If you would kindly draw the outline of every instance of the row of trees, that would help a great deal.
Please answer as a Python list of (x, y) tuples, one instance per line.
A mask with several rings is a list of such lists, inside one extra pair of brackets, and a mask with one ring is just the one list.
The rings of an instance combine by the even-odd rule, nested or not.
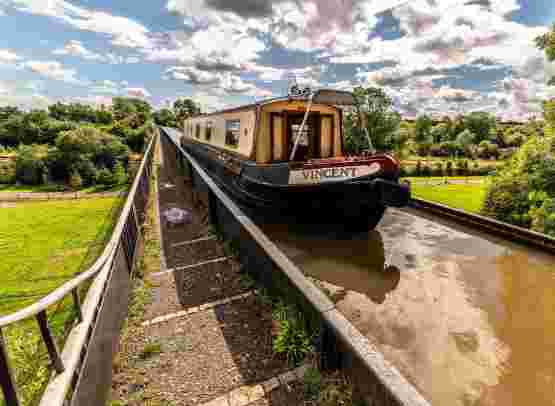
[(440, 123), (435, 125), (430, 117), (423, 115), (418, 117), (414, 126), (414, 135), (415, 151), (422, 156), (430, 155), (435, 156), (465, 156), (471, 158), (499, 158), (503, 149), (520, 147), (530, 136), (543, 132), (542, 123), (532, 120), (523, 124), (515, 124), (507, 126), (498, 126), (495, 117), (491, 114), (484, 112), (472, 112), (453, 119), (446, 117)]
[(174, 126), (186, 117), (200, 113), (199, 107), (190, 99), (178, 100), (174, 103), (173, 108), (154, 111), (148, 102), (137, 98), (114, 97), (110, 108), (103, 107), (96, 109), (88, 105), (76, 103), (56, 103), (49, 106), (47, 110), (33, 110), (26, 112), (12, 106), (0, 107), (0, 151), (12, 151), (17, 154), (16, 165), (16, 181), (27, 184), (40, 184), (50, 182), (63, 182), (75, 187), (97, 184), (112, 184), (126, 181), (125, 170), (130, 152), (141, 153), (155, 125)]
[(366, 88), (359, 87), (354, 90), (356, 105), (354, 111), (346, 114), (344, 124), (346, 153), (358, 154), (366, 150), (393, 151), (400, 155), (413, 153), (421, 156), (481, 158), (499, 158), (504, 150), (511, 153), (533, 135), (543, 133), (543, 123), (533, 120), (526, 123), (499, 127), (494, 116), (485, 112), (473, 112), (454, 118), (446, 117), (437, 124), (427, 115), (420, 115), (414, 123), (403, 121), (398, 113), (392, 110), (393, 102), (382, 89), (370, 87)]

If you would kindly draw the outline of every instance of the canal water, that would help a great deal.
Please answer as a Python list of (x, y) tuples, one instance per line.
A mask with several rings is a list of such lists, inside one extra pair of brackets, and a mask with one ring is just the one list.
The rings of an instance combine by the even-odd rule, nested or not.
[(494, 239), (436, 219), (432, 221), (413, 211), (390, 209), (376, 230), (346, 238), (324, 230), (316, 232), (285, 224), (258, 222), (263, 229), (304, 272), (332, 295), (339, 309), (434, 406), (488, 406), (555, 405), (555, 257), (540, 253), (506, 241)]

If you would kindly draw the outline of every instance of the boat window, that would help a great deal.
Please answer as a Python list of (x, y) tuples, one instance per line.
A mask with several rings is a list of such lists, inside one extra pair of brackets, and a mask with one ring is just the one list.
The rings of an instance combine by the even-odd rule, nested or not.
[(237, 147), (239, 143), (240, 131), (240, 120), (226, 120), (225, 144), (233, 147)]
[(208, 121), (206, 126), (205, 133), (205, 139), (208, 141), (210, 141), (212, 134), (213, 123), (210, 121)]
[(195, 138), (200, 138), (200, 125), (201, 124), (197, 123), (195, 129)]

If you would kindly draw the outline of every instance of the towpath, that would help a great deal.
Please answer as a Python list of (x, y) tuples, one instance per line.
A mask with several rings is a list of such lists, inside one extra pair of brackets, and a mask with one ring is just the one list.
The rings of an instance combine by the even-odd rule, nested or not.
[[(303, 405), (302, 382), (304, 367), (291, 369), (285, 361), (275, 357), (272, 350), (272, 320), (271, 307), (263, 302), (241, 271), (240, 265), (226, 253), (222, 244), (214, 237), (208, 224), (207, 208), (194, 198), (190, 186), (179, 173), (175, 158), (163, 137), (158, 152), (158, 167), (157, 186), (152, 209), (156, 211), (147, 234), (145, 269), (145, 285), (135, 290), (134, 305), (143, 311), (136, 317), (130, 316), (116, 363), (111, 405), (149, 405), (224, 406)], [(188, 225), (171, 226), (159, 214), (170, 208), (189, 210), (193, 221)], [(157, 241), (161, 242), (161, 261), (153, 261), (148, 251), (157, 252)]]

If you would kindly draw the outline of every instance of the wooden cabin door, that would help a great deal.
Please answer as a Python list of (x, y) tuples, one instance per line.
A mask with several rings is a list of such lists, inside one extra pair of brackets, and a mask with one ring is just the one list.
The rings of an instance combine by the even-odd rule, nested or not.
[[(300, 137), (294, 159), (294, 161), (305, 161), (309, 159), (318, 157), (320, 148), (319, 143), (319, 113), (310, 113)], [(304, 117), (304, 113), (288, 113), (286, 125), (287, 127), (287, 132), (288, 158), (292, 151)]]

